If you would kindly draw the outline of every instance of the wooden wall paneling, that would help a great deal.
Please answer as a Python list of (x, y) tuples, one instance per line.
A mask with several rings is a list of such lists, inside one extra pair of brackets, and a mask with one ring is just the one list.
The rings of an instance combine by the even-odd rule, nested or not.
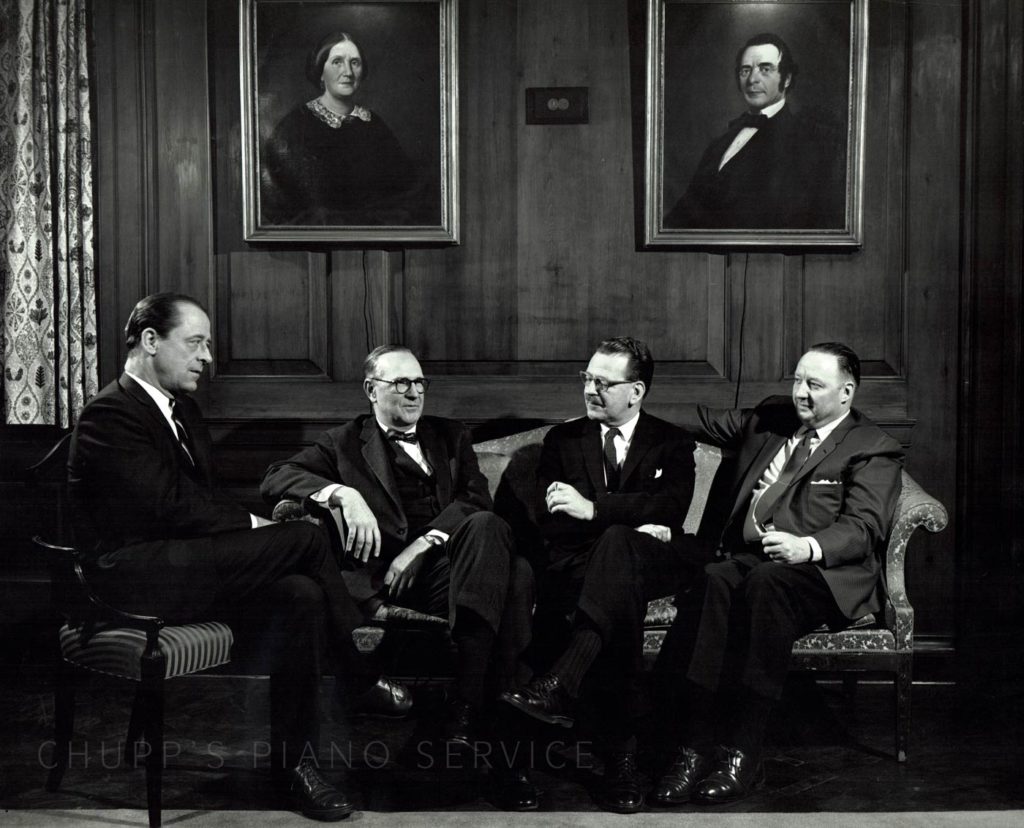
[[(960, 124), (961, 10), (957, 4), (914, 4), (909, 6), (910, 39), (908, 99), (906, 196), (907, 236), (907, 328), (909, 332), (908, 415), (918, 421), (907, 465), (910, 472), (951, 510), (955, 500), (954, 480), (949, 468), (956, 452), (957, 303), (959, 242), (959, 214), (961, 145), (956, 124)], [(955, 517), (951, 529), (937, 536), (917, 538), (906, 569), (911, 596), (924, 628), (937, 633), (952, 633), (954, 622), (949, 610), (953, 600)]]
[(1024, 495), (1024, 445), (1020, 434), (1024, 413), (1024, 209), (1022, 192), (1024, 143), (1020, 127), (1024, 114), (1022, 87), (1024, 83), (1024, 7), (1005, 0), (977, 0), (966, 5), (965, 18), (968, 35), (965, 79), (965, 219), (961, 291), (961, 377), (957, 523), (958, 653), (962, 653), (960, 679), (965, 691), (988, 690), (1001, 678), (1021, 676), (1024, 608), (1024, 530), (1020, 516)]
[(332, 374), (329, 343), (331, 308), (326, 254), (319, 252), (272, 252), (232, 253), (218, 257), (216, 302), (217, 348), (217, 375), (288, 376), (314, 376), (329, 380)]
[(97, 313), (100, 385), (104, 385), (118, 376), (124, 361), (123, 327), (135, 302), (149, 291), (149, 241), (152, 228), (150, 204), (152, 181), (147, 125), (152, 102), (149, 94), (151, 77), (149, 37), (144, 34), (145, 5), (129, 0), (106, 0), (94, 4), (92, 57), (95, 77), (94, 115), (93, 119), (95, 158), (95, 221)]
[(431, 373), (509, 371), (516, 357), (517, 300), (517, 128), (523, 117), (523, 102), (519, 88), (516, 32), (517, 4), (508, 0), (481, 0), (460, 5), (459, 59), (460, 83), (459, 144), (460, 148), (462, 241), (460, 246), (438, 250), (408, 250), (405, 257), (405, 339)]
[[(518, 207), (519, 318), (517, 352), (519, 359), (578, 361), (586, 351), (591, 337), (589, 316), (595, 305), (592, 288), (601, 276), (590, 271), (584, 253), (592, 239), (595, 204), (589, 187), (590, 173), (594, 168), (591, 147), (595, 132), (593, 124), (548, 126), (523, 124), (524, 116), (518, 114), (519, 132), (517, 168), (519, 174)], [(516, 98), (523, 102), (527, 86), (589, 86), (589, 7), (576, 3), (551, 3), (544, 0), (520, 0), (517, 27), (521, 79)]]
[[(332, 304), (331, 310), (332, 328), (331, 346), (335, 382), (359, 381), (362, 377), (361, 364), (367, 353), (381, 343), (373, 331), (380, 332), (384, 326), (385, 309), (372, 303), (367, 259), (375, 254), (358, 250), (335, 250), (330, 252), (330, 273)], [(385, 255), (378, 251), (377, 257)]]
[(152, 57), (154, 68), (153, 116), (149, 123), (150, 148), (155, 164), (156, 185), (153, 201), (158, 219), (157, 234), (158, 244), (150, 267), (158, 289), (180, 291), (209, 302), (213, 299), (212, 261), (212, 226), (210, 172), (211, 166), (207, 66), (206, 0), (181, 0), (174, 3), (153, 2), (150, 6), (154, 36)]
[(784, 363), (785, 328), (791, 321), (784, 318), (784, 274), (787, 256), (773, 253), (737, 252), (728, 256), (728, 277), (730, 281), (730, 303), (728, 335), (732, 352), (729, 379), (734, 382), (741, 378), (740, 405), (757, 403), (762, 397), (750, 399), (748, 381), (753, 380), (776, 382), (782, 379), (787, 368)]

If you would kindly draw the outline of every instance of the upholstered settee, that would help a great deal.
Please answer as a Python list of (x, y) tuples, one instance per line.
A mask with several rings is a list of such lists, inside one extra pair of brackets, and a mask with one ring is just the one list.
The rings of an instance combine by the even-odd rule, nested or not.
[[(900, 497), (887, 546), (884, 565), (886, 600), (882, 612), (862, 618), (846, 630), (831, 633), (822, 627), (794, 643), (793, 666), (797, 669), (835, 671), (883, 671), (893, 673), (897, 698), (896, 755), (903, 762), (909, 737), (914, 613), (906, 592), (904, 572), (908, 541), (918, 526), (935, 533), (946, 527), (948, 518), (945, 508), (904, 472)], [(536, 522), (537, 499), (536, 474), (542, 442), (550, 426), (544, 426), (475, 444), (475, 451), (495, 502), (496, 511), (510, 521), (525, 544), (527, 555), (537, 551), (530, 546), (539, 543), (539, 536), (530, 534)], [(695, 450), (696, 476), (694, 497), (682, 524), (683, 531), (695, 534), (699, 532), (722, 455), (717, 448), (698, 443)], [(656, 655), (676, 612), (671, 595), (650, 602), (645, 623), (645, 654)], [(369, 626), (358, 629), (355, 640), (363, 651), (377, 648), (386, 631), (379, 626)], [(275, 511), (275, 518), (294, 516), (297, 505), (281, 502)]]

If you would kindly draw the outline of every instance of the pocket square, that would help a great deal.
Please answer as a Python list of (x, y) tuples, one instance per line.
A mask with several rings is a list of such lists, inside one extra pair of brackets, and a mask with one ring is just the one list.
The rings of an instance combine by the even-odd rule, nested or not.
[(818, 480), (812, 480), (810, 484), (812, 485), (838, 485), (840, 481), (836, 480), (820, 479)]
[(659, 468), (657, 470), (656, 468), (654, 475), (654, 479), (657, 479), (661, 477), (663, 472), (663, 469)]

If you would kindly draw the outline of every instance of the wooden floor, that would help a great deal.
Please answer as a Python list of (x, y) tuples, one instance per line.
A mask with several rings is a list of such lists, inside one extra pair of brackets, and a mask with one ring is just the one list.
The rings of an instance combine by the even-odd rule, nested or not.
[[(918, 684), (913, 689), (914, 725), (909, 762), (901, 765), (893, 759), (892, 694), (889, 684), (861, 683), (851, 698), (840, 683), (815, 682), (808, 676), (794, 676), (772, 724), (766, 762), (767, 784), (749, 799), (717, 811), (775, 813), (787, 812), (996, 811), (1024, 808), (1024, 686), (1011, 682), (996, 683), (966, 699), (952, 684)], [(79, 693), (73, 762), (58, 793), (43, 790), (52, 734), (52, 705), (47, 666), (22, 655), (4, 664), (0, 693), (0, 808), (13, 810), (141, 808), (146, 800), (143, 771), (121, 765), (119, 748), (127, 723), (131, 689), (99, 677), (89, 680)], [(169, 682), (167, 697), (168, 768), (163, 782), (166, 809), (271, 811), (281, 808), (268, 782), (265, 753), (267, 729), (267, 681), (229, 676), (199, 676)], [(485, 757), (437, 755), (423, 742), (436, 711), (437, 691), (418, 692), (419, 717), (402, 723), (356, 722), (349, 731), (336, 724), (332, 679), (324, 679), (323, 697), (327, 720), (322, 735), (321, 762), (328, 777), (347, 780), (362, 809), (381, 812), (494, 811), (486, 790)], [(584, 733), (580, 739), (538, 748), (536, 781), (543, 791), (542, 809), (559, 812), (596, 810), (591, 795), (600, 761)]]

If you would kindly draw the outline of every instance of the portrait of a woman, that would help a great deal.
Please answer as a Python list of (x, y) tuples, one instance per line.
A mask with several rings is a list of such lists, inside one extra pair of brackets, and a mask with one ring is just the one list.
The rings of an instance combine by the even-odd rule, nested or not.
[(260, 200), (263, 218), (271, 224), (295, 226), (363, 226), (436, 224), (439, 219), (438, 202), (425, 171), (418, 169), (390, 128), (377, 113), (358, 101), (371, 70), (367, 55), (350, 34), (335, 30), (322, 39), (308, 55), (305, 75), (320, 93), (298, 105), (282, 118), (261, 148)]

